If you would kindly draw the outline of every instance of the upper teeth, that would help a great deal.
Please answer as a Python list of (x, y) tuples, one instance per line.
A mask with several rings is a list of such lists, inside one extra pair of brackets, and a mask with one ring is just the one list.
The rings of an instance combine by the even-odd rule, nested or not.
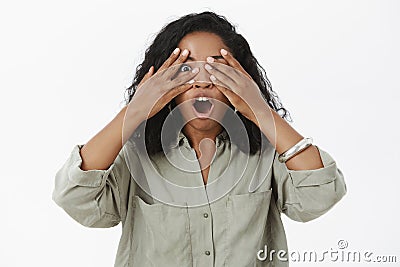
[(208, 101), (208, 98), (206, 97), (199, 97), (195, 100), (200, 101)]

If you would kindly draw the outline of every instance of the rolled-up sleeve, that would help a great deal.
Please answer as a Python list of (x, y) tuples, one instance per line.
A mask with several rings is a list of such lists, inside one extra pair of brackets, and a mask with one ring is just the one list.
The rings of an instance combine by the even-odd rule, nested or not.
[(85, 171), (81, 169), (82, 159), (80, 153), (80, 149), (84, 146), (79, 144), (74, 146), (73, 150), (67, 160), (57, 172), (55, 178), (55, 184), (51, 198), (75, 220), (84, 226), (98, 228), (112, 227), (120, 223), (124, 213), (124, 208), (122, 204), (125, 192), (128, 188), (129, 178), (126, 177), (129, 173), (124, 172), (122, 167), (124, 163), (120, 153), (107, 170), (87, 170)]
[(343, 174), (336, 164), (335, 160), (327, 152), (316, 146), (320, 154), (324, 168), (309, 170), (292, 170), (288, 169), (285, 163), (279, 162), (277, 151), (275, 154), (273, 165), (273, 186), (275, 187), (278, 209), (292, 219), (301, 222), (306, 222), (314, 219), (325, 213), (330, 209), (346, 194), (347, 190)]

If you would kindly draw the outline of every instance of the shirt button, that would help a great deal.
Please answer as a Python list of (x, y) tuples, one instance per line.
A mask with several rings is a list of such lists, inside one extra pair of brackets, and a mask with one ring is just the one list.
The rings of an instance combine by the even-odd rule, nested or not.
[(206, 256), (210, 255), (210, 251), (206, 250), (205, 253), (205, 255), (208, 255)]
[(203, 214), (204, 218), (208, 218), (208, 213), (205, 213)]

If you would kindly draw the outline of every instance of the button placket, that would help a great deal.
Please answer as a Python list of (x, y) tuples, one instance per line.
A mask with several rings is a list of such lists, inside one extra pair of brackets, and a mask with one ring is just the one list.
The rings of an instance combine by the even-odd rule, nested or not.
[[(209, 217), (211, 210), (209, 204), (208, 206), (207, 204), (206, 209), (203, 213), (203, 217), (205, 221), (205, 226), (208, 231), (207, 232), (209, 238), (209, 242), (208, 242), (204, 245), (206, 246), (205, 249), (204, 254), (209, 258), (213, 260), (212, 257), (208, 257), (211, 255), (211, 250), (213, 250), (214, 249), (213, 245), (214, 246), (212, 238), (213, 234), (212, 233), (212, 221)], [(207, 244), (208, 243), (210, 244)]]
[[(192, 208), (188, 210), (189, 212), (191, 227), (190, 226), (192, 236), (191, 241), (192, 239), (192, 251), (194, 259), (194, 263), (198, 266), (212, 266), (214, 261), (214, 254), (213, 231), (211, 211), (209, 204), (201, 207), (196, 208)], [(203, 220), (199, 220), (200, 217)], [(193, 242), (195, 240), (197, 242)]]

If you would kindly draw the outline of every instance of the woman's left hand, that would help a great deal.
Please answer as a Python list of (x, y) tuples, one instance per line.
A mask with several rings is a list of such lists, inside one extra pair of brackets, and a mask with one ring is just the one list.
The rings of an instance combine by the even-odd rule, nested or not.
[(214, 62), (213, 57), (208, 57), (207, 60), (208, 64), (205, 65), (206, 70), (211, 74), (210, 79), (216, 86), (228, 99), (233, 106), (244, 116), (258, 125), (257, 114), (269, 110), (269, 106), (264, 99), (258, 86), (248, 73), (243, 68), (237, 60), (227, 51), (222, 49), (221, 54), (228, 63), (230, 65)]

